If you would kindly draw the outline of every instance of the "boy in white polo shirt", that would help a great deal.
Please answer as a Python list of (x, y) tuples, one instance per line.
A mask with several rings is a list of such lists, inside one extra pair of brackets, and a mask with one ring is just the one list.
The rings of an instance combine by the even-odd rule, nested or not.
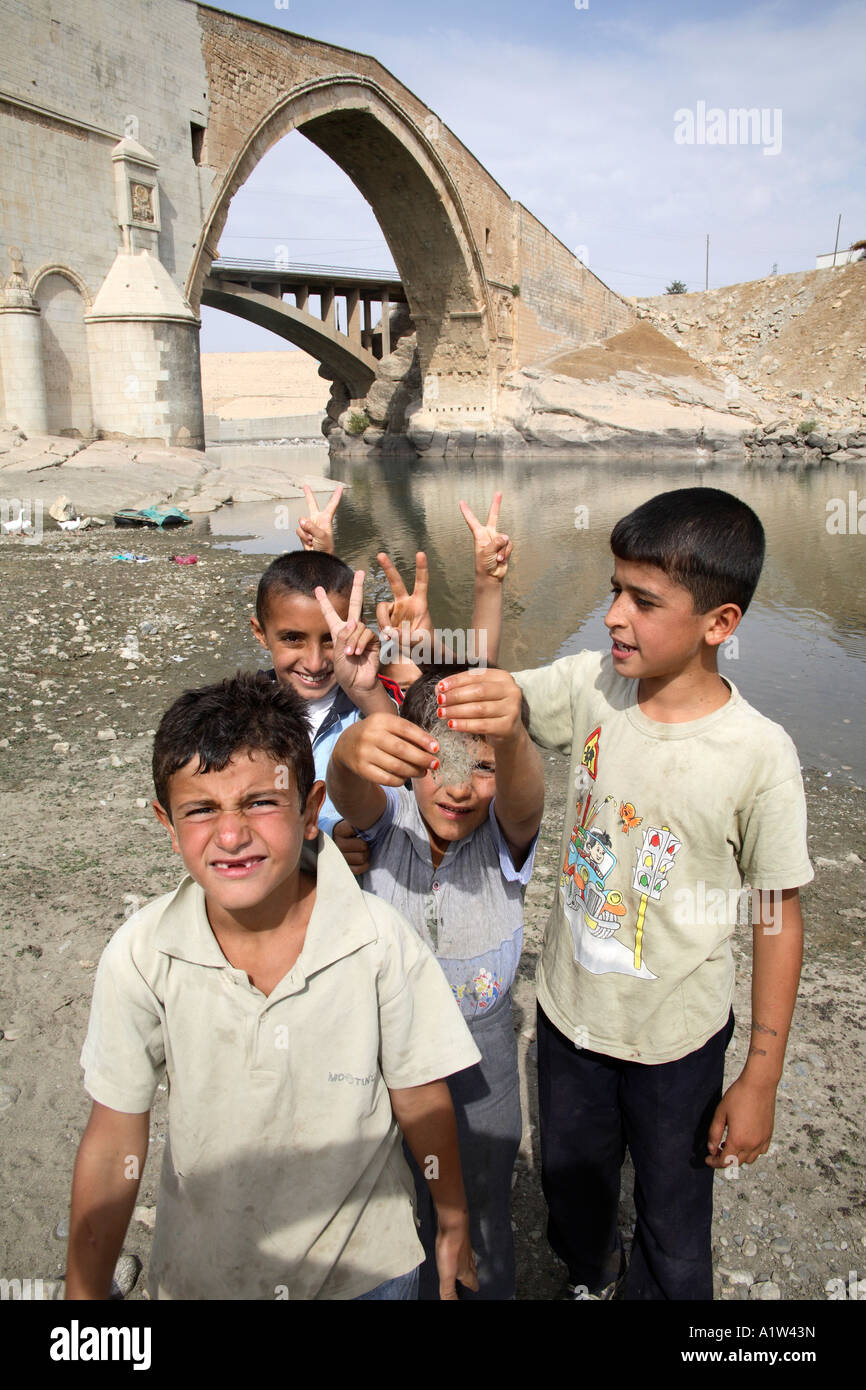
[(477, 1288), (451, 1100), (444, 1078), (480, 1059), (435, 959), (397, 912), (361, 890), (338, 850), (316, 827), (325, 786), (316, 780), (303, 705), (291, 691), (261, 675), (239, 676), (180, 697), (162, 719), (154, 745), (155, 809), (190, 877), (126, 921), (109, 943), (100, 962), (82, 1063), (94, 1107), (79, 1149), (73, 1183), (67, 1275), (68, 1299), (105, 1299), (134, 1203), (148, 1146), (149, 1110), (162, 1075), (169, 1081), (169, 1121), (150, 1271), (151, 1296), (178, 1299), (413, 1299), (423, 1252), (415, 1230), (411, 1177), (401, 1151), (400, 1129), (429, 1179), (438, 1219), (437, 1260), (444, 1298), (457, 1298), (455, 1280)]

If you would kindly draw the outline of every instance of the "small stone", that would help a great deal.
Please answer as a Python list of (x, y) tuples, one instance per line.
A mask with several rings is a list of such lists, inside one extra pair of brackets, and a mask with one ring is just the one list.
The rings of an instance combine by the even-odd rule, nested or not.
[(5, 738), (0, 739), (0, 748), (6, 749), (10, 747), (10, 743), (9, 739), (4, 737)]
[(0, 1111), (10, 1108), (16, 1102), (20, 1095), (20, 1088), (7, 1082), (0, 1084)]
[(100, 741), (110, 741), (116, 739), (115, 731), (111, 728), (97, 730), (97, 739)]
[(776, 1301), (781, 1299), (781, 1292), (778, 1284), (771, 1281), (767, 1281), (754, 1284), (750, 1290), (750, 1298), (760, 1301)]
[(784, 1236), (775, 1238), (771, 1243), (771, 1250), (775, 1253), (783, 1254), (791, 1252), (792, 1247), (792, 1242), (790, 1238)]
[(109, 762), (112, 767), (119, 768), (123, 766), (123, 760), (116, 754), (110, 754)]
[(52, 748), (53, 752), (60, 755), (65, 755), (69, 753), (70, 746), (68, 742), (61, 741), (54, 744)]
[(746, 1241), (742, 1249), (743, 1255), (748, 1258), (752, 1258), (757, 1255), (758, 1251), (757, 1244), (752, 1239)]
[(795, 1207), (789, 1202), (784, 1203), (780, 1204), (780, 1212), (783, 1214), (788, 1216), (792, 1219), (797, 1219), (797, 1212)]
[(141, 1269), (141, 1262), (136, 1256), (129, 1254), (121, 1254), (115, 1267), (110, 1296), (111, 1300), (120, 1300), (126, 1298), (134, 1287)]
[(140, 809), (146, 808), (148, 804), (146, 798), (138, 797), (135, 801), (135, 806)]
[(69, 1218), (67, 1214), (57, 1225), (54, 1231), (54, 1236), (56, 1239), (63, 1240), (67, 1239), (69, 1235)]
[(728, 1277), (729, 1282), (734, 1285), (743, 1285), (749, 1288), (754, 1281), (751, 1272), (742, 1270), (729, 1272)]
[(156, 1208), (143, 1205), (137, 1205), (134, 1209), (132, 1218), (153, 1231), (154, 1228), (156, 1212)]

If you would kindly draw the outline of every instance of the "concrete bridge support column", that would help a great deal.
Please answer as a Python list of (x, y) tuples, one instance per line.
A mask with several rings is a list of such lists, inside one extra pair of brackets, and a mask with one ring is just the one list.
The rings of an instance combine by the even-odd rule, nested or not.
[(347, 335), (354, 346), (360, 347), (362, 342), (360, 308), (360, 295), (358, 290), (349, 290), (346, 295), (347, 313)]

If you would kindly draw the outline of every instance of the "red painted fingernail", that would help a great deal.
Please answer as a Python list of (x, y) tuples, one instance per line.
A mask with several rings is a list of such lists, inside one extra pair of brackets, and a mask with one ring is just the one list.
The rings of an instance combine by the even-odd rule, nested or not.
[(445, 717), (445, 712), (443, 707), (439, 706), (437, 710), (437, 717), (441, 719)]
[(449, 720), (448, 722), (448, 726), (450, 729), (454, 729), (455, 725), (455, 721), (453, 720)]
[(437, 770), (440, 765), (438, 758), (432, 762), (431, 766), (431, 770)]

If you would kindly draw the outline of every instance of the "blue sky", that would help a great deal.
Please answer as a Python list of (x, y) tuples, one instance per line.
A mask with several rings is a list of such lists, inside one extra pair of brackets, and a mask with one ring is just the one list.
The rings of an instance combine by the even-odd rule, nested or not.
[[(342, 0), (291, 0), (285, 9), (268, 0), (239, 0), (227, 8), (288, 30), (372, 54), (437, 112), (514, 199), (519, 199), (611, 286), (625, 295), (661, 293), (673, 277), (703, 289), (706, 234), (710, 235), (710, 286), (761, 278), (776, 264), (781, 273), (813, 268), (816, 254), (833, 248), (837, 215), (842, 212), (841, 246), (866, 235), (866, 92), (862, 56), (866, 49), (866, 7), (858, 0), (822, 5), (793, 0), (762, 4), (592, 0), (581, 10), (570, 0), (502, 0), (346, 3)], [(234, 199), (220, 246), (225, 255), (272, 258), (283, 245), (292, 260), (385, 269), (391, 260), (372, 213), (343, 173), (297, 133), (272, 148)], [(710, 108), (765, 109), (765, 132), (756, 143), (677, 143), (675, 112), (697, 112), (699, 102)], [(206, 351), (282, 346), (278, 339), (215, 311), (205, 311), (201, 346)]]

